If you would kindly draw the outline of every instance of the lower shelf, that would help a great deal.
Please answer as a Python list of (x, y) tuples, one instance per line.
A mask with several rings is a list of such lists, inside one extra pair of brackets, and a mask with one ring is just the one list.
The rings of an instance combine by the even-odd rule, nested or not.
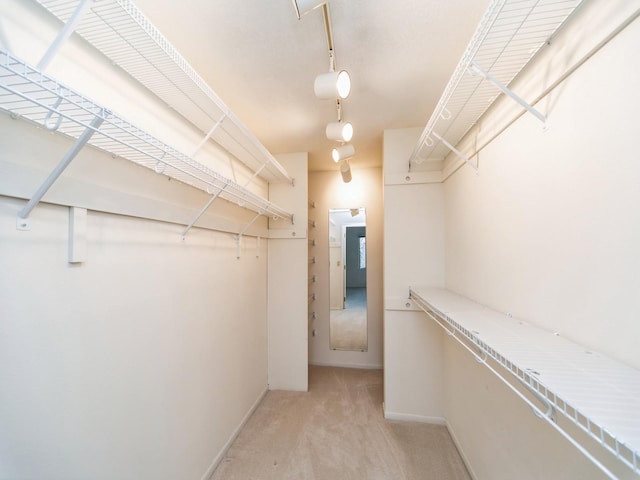
[(550, 423), (611, 478), (617, 478), (556, 424), (555, 415), (559, 412), (640, 476), (640, 371), (620, 363), (600, 353), (587, 349), (556, 334), (531, 325), (505, 314), (490, 309), (471, 300), (446, 290), (433, 288), (411, 288), (410, 297), (415, 303), (491, 369), (500, 376), (487, 362), (496, 364), (514, 377), (545, 406), (537, 412)]

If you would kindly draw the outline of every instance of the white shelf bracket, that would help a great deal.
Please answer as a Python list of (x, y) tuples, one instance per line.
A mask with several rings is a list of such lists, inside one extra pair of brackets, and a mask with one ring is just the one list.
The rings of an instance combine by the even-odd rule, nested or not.
[(225, 189), (228, 186), (226, 185), (219, 189), (211, 198), (199, 212), (196, 216), (185, 228), (180, 235), (184, 238), (186, 235), (195, 224), (209, 208), (215, 201)]
[(237, 250), (237, 257), (239, 260), (240, 256), (240, 245), (242, 237), (253, 224), (263, 215), (264, 215), (264, 211), (262, 211), (257, 214), (245, 227), (237, 236), (236, 238)]
[(245, 189), (249, 184), (251, 184), (253, 181), (262, 171), (270, 162), (268, 161), (263, 163), (262, 163), (259, 169), (257, 169), (244, 185)]
[(69, 207), (69, 228), (68, 251), (68, 262), (74, 264), (85, 262), (87, 258), (87, 209), (76, 207)]
[(196, 147), (190, 156), (193, 158), (200, 150), (206, 143), (211, 137), (215, 131), (219, 128), (223, 121), (228, 117), (226, 113), (221, 116), (221, 117), (213, 126), (210, 130)]
[[(452, 145), (442, 137), (433, 130), (430, 135), (434, 137), (439, 141), (443, 143), (446, 147), (460, 158), (465, 161), (465, 163), (478, 172), (478, 168), (468, 157), (458, 150)], [(425, 142), (429, 147), (433, 141), (428, 137)]]
[(70, 36), (72, 34), (86, 12), (92, 5), (95, 0), (81, 0), (71, 16), (60, 31), (55, 39), (37, 65), (37, 67), (40, 71), (44, 71), (64, 43)]
[(88, 125), (63, 158), (41, 185), (29, 201), (18, 214), (16, 226), (18, 230), (29, 230), (30, 226), (28, 216), (50, 188), (64, 171), (104, 121), (105, 112), (103, 111), (98, 115), (96, 115), (89, 126)]
[(541, 121), (546, 128), (547, 117), (534, 108), (526, 101), (500, 82), (488, 72), (478, 65), (476, 62), (472, 61), (469, 66), (468, 70), (471, 75), (480, 75), (485, 79), (491, 82), (503, 92), (523, 107)]

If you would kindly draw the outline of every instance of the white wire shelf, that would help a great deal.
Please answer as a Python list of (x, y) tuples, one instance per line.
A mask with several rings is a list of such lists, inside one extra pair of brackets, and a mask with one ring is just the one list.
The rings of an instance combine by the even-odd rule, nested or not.
[[(68, 88), (36, 68), (0, 49), (0, 109), (15, 117), (22, 117), (46, 128), (76, 139), (87, 129), (95, 131), (88, 143), (100, 149), (138, 164), (212, 194), (216, 194), (225, 199), (261, 214), (277, 218), (293, 219), (293, 215), (173, 148), (147, 133), (116, 114)], [(99, 127), (91, 126), (92, 121), (97, 117), (104, 120)]]
[[(483, 17), (446, 87), (436, 107), (424, 129), (409, 159), (409, 168), (428, 159), (444, 159), (451, 149), (447, 144), (455, 147), (466, 134), (477, 122), (500, 94), (499, 88), (478, 71), (482, 70), (502, 86), (508, 86), (539, 50), (546, 44), (574, 10), (578, 7), (582, 0), (494, 0)], [(543, 115), (536, 113), (544, 121)]]
[[(620, 363), (600, 353), (587, 349), (560, 336), (490, 309), (449, 291), (435, 288), (411, 288), (410, 298), (433, 319), (470, 350), (478, 360), (488, 365), (487, 360), (492, 360), (514, 377), (544, 405), (548, 412), (542, 414), (558, 430), (554, 415), (558, 412), (607, 450), (636, 474), (640, 475), (640, 377), (640, 371)], [(600, 467), (598, 460), (581, 450), (592, 461)], [(577, 447), (582, 448), (574, 439), (563, 435)], [(617, 477), (603, 470), (611, 479)]]
[[(218, 122), (220, 124), (209, 137), (225, 150), (268, 182), (286, 181), (292, 184), (293, 180), (282, 166), (242, 123), (170, 43), (130, 0), (99, 0), (92, 3), (75, 28), (77, 33), (203, 132), (207, 135)], [(36, 0), (62, 21), (67, 22), (79, 4), (80, 0)]]

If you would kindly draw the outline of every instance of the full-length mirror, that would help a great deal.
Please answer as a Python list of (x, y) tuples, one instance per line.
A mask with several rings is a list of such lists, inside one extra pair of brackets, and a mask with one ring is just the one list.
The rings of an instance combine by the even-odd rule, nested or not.
[(366, 255), (366, 221), (364, 208), (355, 208), (351, 209), (329, 209), (329, 254), (330, 266), (329, 270), (330, 296), (330, 349), (337, 350), (368, 351), (366, 281), (367, 262)]

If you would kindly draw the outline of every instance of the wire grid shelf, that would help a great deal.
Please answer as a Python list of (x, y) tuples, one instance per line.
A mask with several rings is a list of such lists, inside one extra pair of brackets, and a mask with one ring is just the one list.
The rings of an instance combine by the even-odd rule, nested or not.
[(411, 289), (410, 298), (428, 314), (437, 316), (448, 328), (450, 334), (462, 339), (475, 347), (484, 359), (490, 358), (515, 377), (542, 402), (549, 407), (549, 415), (554, 410), (562, 413), (564, 417), (591, 437), (635, 473), (640, 475), (640, 418), (637, 413), (640, 409), (640, 372), (596, 352), (591, 351), (562, 337), (482, 306), (468, 299), (440, 289)]
[(497, 87), (473, 72), (472, 64), (476, 64), (491, 75), (503, 85), (508, 86), (531, 59), (550, 39), (573, 11), (578, 7), (582, 0), (494, 0), (488, 8), (456, 68), (423, 132), (409, 160), (409, 168), (429, 158), (443, 158), (450, 152), (447, 147), (431, 136), (434, 131), (455, 147), (459, 142), (487, 110), (500, 93)]
[[(46, 128), (77, 139), (87, 128), (95, 131), (88, 143), (100, 149), (138, 164), (212, 194), (220, 192), (219, 196), (258, 213), (278, 218), (292, 219), (293, 215), (171, 147), (132, 124), (123, 118), (63, 85), (54, 79), (5, 51), (0, 49), (0, 108), (15, 117), (22, 117)], [(90, 125), (97, 116), (104, 120), (98, 128)]]
[[(217, 144), (268, 182), (293, 181), (285, 169), (242, 123), (180, 54), (131, 0), (101, 0), (93, 2), (76, 27), (76, 32), (111, 60), (202, 131), (207, 134), (217, 123), (218, 126), (210, 137)], [(36, 0), (62, 21), (67, 22), (79, 4), (80, 0)]]

